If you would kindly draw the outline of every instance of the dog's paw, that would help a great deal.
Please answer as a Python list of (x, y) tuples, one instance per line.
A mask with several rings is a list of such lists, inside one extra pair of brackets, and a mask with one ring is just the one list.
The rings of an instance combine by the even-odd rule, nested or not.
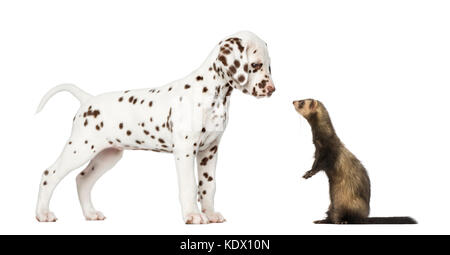
[(184, 220), (186, 224), (208, 224), (209, 222), (209, 221), (206, 215), (202, 213), (191, 213), (184, 217)]
[(91, 221), (96, 221), (105, 220), (106, 218), (103, 214), (102, 212), (98, 211), (91, 211), (93, 212), (86, 213), (85, 216), (86, 220)]
[(56, 222), (57, 219), (53, 212), (45, 212), (43, 213), (37, 213), (36, 218), (39, 222)]
[(209, 213), (210, 212), (205, 212), (206, 215), (209, 221), (209, 223), (222, 223), (226, 221), (224, 217), (223, 217), (221, 213), (217, 212), (213, 212)]

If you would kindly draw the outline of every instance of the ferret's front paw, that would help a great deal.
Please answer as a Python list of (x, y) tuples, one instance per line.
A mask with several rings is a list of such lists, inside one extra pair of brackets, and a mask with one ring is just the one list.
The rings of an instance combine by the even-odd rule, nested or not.
[(185, 223), (188, 224), (208, 224), (209, 222), (209, 221), (206, 215), (202, 213), (189, 213), (191, 214), (187, 214), (184, 218)]
[(315, 171), (311, 170), (307, 171), (303, 176), (304, 179), (307, 179), (311, 177), (315, 174)]
[(94, 221), (105, 220), (106, 218), (103, 214), (102, 212), (98, 211), (91, 211), (93, 212), (86, 213), (85, 216), (86, 220), (90, 221)]
[(36, 218), (39, 222), (56, 222), (57, 219), (53, 212), (45, 212), (43, 213), (37, 213)]

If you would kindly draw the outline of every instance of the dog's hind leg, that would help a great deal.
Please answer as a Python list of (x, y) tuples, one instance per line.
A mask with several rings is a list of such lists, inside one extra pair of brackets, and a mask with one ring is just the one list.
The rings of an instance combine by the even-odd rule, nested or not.
[(109, 148), (102, 151), (94, 158), (91, 161), (85, 169), (77, 176), (76, 180), (79, 200), (86, 220), (104, 220), (105, 218), (103, 214), (95, 209), (92, 203), (91, 198), (91, 191), (94, 185), (99, 178), (105, 173), (109, 170), (122, 158), (123, 152), (122, 150), (111, 148)]
[(96, 156), (96, 150), (92, 149), (84, 144), (77, 142), (69, 141), (66, 145), (56, 162), (42, 174), (39, 190), (38, 200), (36, 210), (36, 217), (39, 222), (51, 222), (56, 221), (56, 217), (49, 209), (49, 204), (54, 190), (58, 183), (70, 172), (78, 168)]

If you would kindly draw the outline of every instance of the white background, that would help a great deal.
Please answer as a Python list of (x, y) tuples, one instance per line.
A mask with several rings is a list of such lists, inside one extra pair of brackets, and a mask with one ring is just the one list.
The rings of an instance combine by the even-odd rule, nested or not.
[[(0, 70), (1, 102), (0, 233), (7, 234), (336, 234), (409, 234), (450, 233), (448, 217), (450, 206), (448, 152), (449, 148), (448, 87), (450, 83), (450, 6), (448, 1), (177, 1), (16, 1), (0, 2)], [(93, 94), (119, 90), (159, 86), (184, 76), (199, 66), (216, 44), (223, 38), (240, 30), (251, 30), (268, 43), (276, 91), (271, 98), (259, 100), (235, 91), (231, 99), (230, 120), (219, 150), (217, 208), (227, 219), (227, 223), (196, 226), (182, 224), (174, 163), (171, 154), (127, 151), (122, 161), (99, 181), (93, 191), (94, 205), (108, 217), (105, 222), (87, 222), (82, 215), (76, 194), (75, 177), (78, 171), (70, 173), (56, 189), (51, 208), (59, 219), (57, 223), (37, 223), (34, 214), (40, 177), (44, 169), (54, 162), (70, 133), (72, 118), (80, 103), (69, 94), (62, 93), (51, 99), (41, 114), (33, 115), (41, 97), (52, 87), (64, 82), (74, 83)], [(365, 164), (372, 181), (371, 216), (413, 216), (420, 224), (412, 226), (350, 226), (314, 225), (311, 221), (323, 218), (329, 203), (327, 178), (322, 172), (306, 182), (299, 177), (312, 166), (314, 148), (309, 125), (293, 109), (292, 100), (311, 97), (323, 101), (328, 108), (338, 134), (347, 146)]]

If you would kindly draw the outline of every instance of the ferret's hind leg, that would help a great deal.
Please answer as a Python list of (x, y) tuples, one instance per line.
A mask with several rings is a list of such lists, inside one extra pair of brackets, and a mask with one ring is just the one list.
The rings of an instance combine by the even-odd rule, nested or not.
[(330, 205), (327, 212), (326, 213), (327, 217), (325, 219), (321, 220), (316, 220), (312, 222), (315, 224), (332, 224), (332, 221), (330, 219), (330, 215), (332, 214), (333, 208), (332, 210), (332, 206), (330, 203)]
[(316, 224), (346, 224), (349, 222), (343, 218), (344, 214), (343, 216), (342, 210), (337, 209), (330, 205), (329, 209), (326, 214), (327, 214), (327, 217), (326, 218), (322, 220), (317, 220), (313, 222)]
[(100, 152), (76, 178), (77, 187), (79, 200), (86, 220), (104, 220), (105, 216), (101, 212), (96, 210), (92, 204), (91, 195), (91, 191), (93, 187), (96, 182), (102, 175), (115, 166), (118, 161), (122, 158), (123, 151), (118, 149), (113, 148), (109, 148)]

